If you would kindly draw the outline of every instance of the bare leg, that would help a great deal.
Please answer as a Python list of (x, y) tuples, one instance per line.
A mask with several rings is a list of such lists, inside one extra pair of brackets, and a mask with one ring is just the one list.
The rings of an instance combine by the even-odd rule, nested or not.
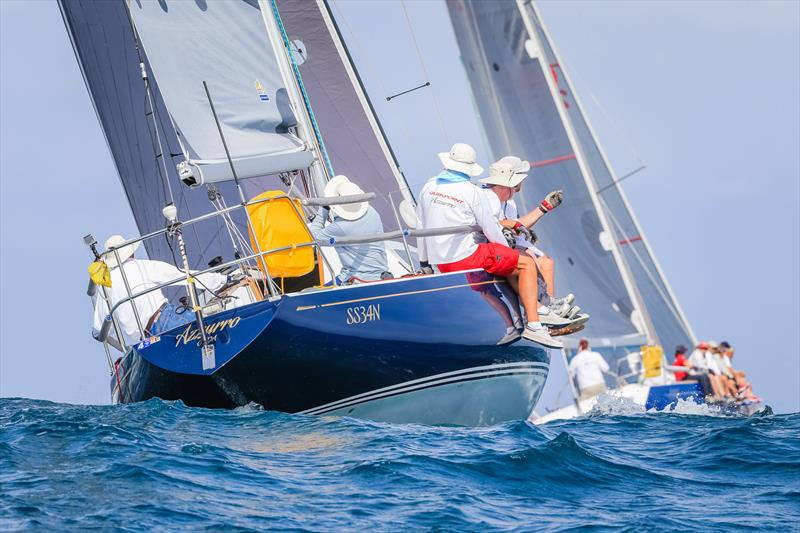
[(520, 254), (518, 261), (517, 268), (507, 279), (519, 296), (529, 322), (539, 322), (538, 307), (537, 288), (538, 288), (536, 264), (530, 256)]
[(551, 298), (554, 297), (554, 263), (553, 259), (547, 256), (543, 256), (535, 259), (536, 264), (546, 284), (547, 289), (547, 293)]
[(708, 376), (711, 383), (714, 394), (716, 396), (719, 398), (725, 397), (724, 391), (722, 387), (718, 376), (709, 373)]
[(513, 327), (514, 323), (508, 308), (496, 295), (486, 292), (482, 292), (481, 295), (487, 302), (492, 307), (500, 314), (506, 324), (507, 327)]

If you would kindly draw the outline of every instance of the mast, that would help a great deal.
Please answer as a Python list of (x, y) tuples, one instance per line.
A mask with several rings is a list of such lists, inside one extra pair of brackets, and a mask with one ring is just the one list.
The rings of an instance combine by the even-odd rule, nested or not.
[(652, 322), (625, 261), (616, 239), (612, 238), (615, 234), (608, 221), (606, 212), (597, 193), (597, 187), (589, 166), (582, 146), (578, 141), (572, 122), (566, 112), (559, 96), (559, 92), (552, 75), (546, 67), (547, 60), (537, 32), (528, 12), (525, 7), (531, 0), (515, 0), (530, 40), (535, 46), (536, 59), (542, 71), (552, 98), (571, 145), (586, 185), (588, 192), (604, 230), (611, 238), (608, 243), (628, 294), (643, 323), (648, 343), (654, 343), (657, 338)]

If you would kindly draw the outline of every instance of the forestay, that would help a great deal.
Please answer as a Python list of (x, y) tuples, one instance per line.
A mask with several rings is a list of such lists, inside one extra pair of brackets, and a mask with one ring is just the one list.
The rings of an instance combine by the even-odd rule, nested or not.
[(323, 0), (276, 0), (279, 11), (292, 45), (292, 52), (297, 63), (330, 159), (336, 174), (346, 175), (365, 190), (376, 193), (377, 197), (371, 204), (381, 214), (385, 228), (396, 227), (394, 212), (389, 202), (390, 198), (396, 203), (412, 197), (405, 179), (399, 170), (394, 156), (327, 5)]
[(591, 172), (592, 180), (607, 216), (610, 229), (630, 271), (655, 331), (655, 337), (668, 350), (679, 344), (694, 345), (694, 335), (656, 260), (619, 184), (615, 184), (616, 178), (584, 114), (577, 96), (573, 90), (568, 77), (537, 11), (531, 2), (523, 2), (524, 7), (542, 45), (542, 53), (550, 68), (565, 109)]
[(133, 21), (178, 134), (178, 138), (198, 183), (209, 183), (229, 180), (234, 178), (209, 105), (203, 82), (207, 82), (239, 178), (249, 178), (309, 167), (315, 158), (311, 148), (290, 131), (297, 123), (286, 86), (290, 81), (282, 78), (277, 52), (273, 47), (258, 3), (254, 0), (231, 0), (223, 2), (168, 0), (155, 1), (129, 0), (128, 4)]

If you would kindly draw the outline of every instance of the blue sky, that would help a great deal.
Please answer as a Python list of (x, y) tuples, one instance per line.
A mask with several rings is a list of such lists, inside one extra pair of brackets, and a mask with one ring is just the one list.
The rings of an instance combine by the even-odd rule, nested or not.
[[(737, 348), (736, 360), (775, 411), (800, 411), (800, 217), (800, 2), (572, 2), (542, 2), (539, 6), (588, 114), (617, 172), (622, 174), (646, 162), (648, 169), (625, 183), (626, 192), (666, 274), (699, 337), (730, 340)], [(4, 0), (0, 2), (0, 386), (0, 394), (82, 403), (108, 403), (108, 373), (102, 348), (89, 337), (90, 304), (85, 294), (88, 255), (80, 237), (91, 231), (101, 240), (113, 233), (133, 234), (134, 225), (55, 2)], [(456, 141), (472, 142), (481, 153), (489, 153), (476, 123), (444, 3), (437, 1), (409, 1), (406, 6), (425, 62), (422, 69), (400, 3), (333, 0), (332, 5), (405, 172), (412, 184), (418, 184), (438, 169), (434, 154)], [(433, 86), (387, 104), (382, 97), (425, 82), (425, 70)], [(544, 401), (550, 403), (564, 383), (563, 371), (555, 363)], [(434, 118), (438, 110), (446, 125), (443, 132)]]

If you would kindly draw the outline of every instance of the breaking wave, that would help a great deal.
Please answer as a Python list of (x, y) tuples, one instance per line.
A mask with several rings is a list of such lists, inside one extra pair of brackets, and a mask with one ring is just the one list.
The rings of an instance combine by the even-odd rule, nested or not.
[(792, 530), (800, 518), (800, 414), (776, 415), (766, 410), (751, 418), (724, 416), (690, 402), (680, 404), (670, 413), (648, 413), (615, 398), (604, 400), (585, 418), (536, 426), (525, 421), (486, 428), (459, 428), (385, 424), (345, 418), (290, 415), (267, 411), (255, 404), (229, 411), (189, 408), (178, 402), (151, 401), (125, 406), (78, 406), (23, 399), (0, 399), (0, 530), (75, 530), (82, 529), (160, 530), (359, 529), (443, 529), (447, 530), (611, 528), (674, 530), (737, 530), (743, 528)]

